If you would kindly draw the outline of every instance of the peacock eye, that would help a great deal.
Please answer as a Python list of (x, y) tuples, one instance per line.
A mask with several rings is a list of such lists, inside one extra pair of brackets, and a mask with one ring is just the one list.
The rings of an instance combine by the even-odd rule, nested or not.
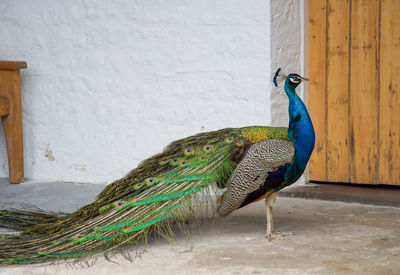
[(291, 77), (290, 80), (292, 83), (297, 83), (295, 84), (300, 83), (300, 79), (296, 77)]

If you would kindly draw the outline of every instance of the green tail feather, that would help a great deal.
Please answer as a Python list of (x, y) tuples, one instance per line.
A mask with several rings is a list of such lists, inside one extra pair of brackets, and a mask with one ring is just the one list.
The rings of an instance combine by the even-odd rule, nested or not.
[(0, 210), (0, 227), (5, 227), (10, 229), (21, 230), (35, 225), (42, 224), (43, 226), (48, 225), (53, 223), (61, 218), (66, 216), (66, 214), (59, 213), (59, 214), (42, 211), (38, 208), (36, 211), (28, 210), (24, 210), (12, 209), (10, 210)]
[(238, 163), (238, 156), (245, 153), (245, 147), (252, 143), (271, 138), (287, 139), (286, 128), (249, 127), (238, 129), (225, 129), (213, 132), (203, 133), (173, 142), (163, 152), (144, 161), (125, 177), (109, 185), (102, 191), (94, 202), (70, 214), (58, 214), (43, 212), (15, 211), (0, 211), (0, 225), (22, 231), (15, 235), (0, 235), (0, 264), (11, 264), (40, 263), (56, 259), (83, 258), (102, 252), (106, 253), (128, 244), (139, 245), (143, 244), (151, 233), (157, 233), (168, 237), (168, 231), (172, 223), (183, 222), (188, 218), (196, 216), (196, 206), (193, 195), (216, 186), (223, 187)]

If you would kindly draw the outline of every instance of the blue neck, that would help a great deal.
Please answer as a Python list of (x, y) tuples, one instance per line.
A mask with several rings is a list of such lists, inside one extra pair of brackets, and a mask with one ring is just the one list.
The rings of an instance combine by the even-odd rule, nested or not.
[(286, 184), (291, 184), (299, 178), (303, 172), (306, 166), (314, 147), (315, 141), (315, 135), (313, 126), (307, 110), (303, 102), (297, 95), (295, 91), (296, 86), (291, 85), (287, 80), (285, 86), (285, 91), (289, 99), (289, 119), (288, 135), (294, 144), (295, 152), (291, 163), (290, 164), (286, 178), (288, 182)]

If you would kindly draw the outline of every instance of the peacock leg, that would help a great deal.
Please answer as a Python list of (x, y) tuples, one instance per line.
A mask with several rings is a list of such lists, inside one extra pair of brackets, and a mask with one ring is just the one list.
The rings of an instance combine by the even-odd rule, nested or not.
[(271, 196), (266, 197), (265, 201), (266, 207), (266, 214), (267, 222), (266, 239), (267, 237), (270, 242), (272, 240), (272, 236), (274, 232), (273, 217), (273, 215), (272, 206), (276, 199), (277, 193), (277, 192), (274, 193), (270, 195)]
[(266, 197), (265, 203), (266, 205), (267, 225), (266, 236), (270, 242), (273, 239), (285, 239), (289, 235), (295, 235), (291, 232), (279, 232), (274, 230), (273, 219), (272, 205), (275, 203), (277, 195), (277, 191), (271, 195)]

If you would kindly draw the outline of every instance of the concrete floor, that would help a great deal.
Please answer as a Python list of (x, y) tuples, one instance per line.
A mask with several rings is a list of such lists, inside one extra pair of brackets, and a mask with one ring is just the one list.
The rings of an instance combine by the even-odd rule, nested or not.
[[(400, 208), (303, 199), (278, 197), (274, 210), (275, 216), (275, 226), (277, 230), (295, 233), (285, 239), (277, 239), (269, 242), (264, 238), (265, 226), (264, 202), (256, 203), (237, 211), (233, 215), (204, 225), (193, 233), (190, 241), (179, 238), (173, 246), (164, 241), (154, 241), (141, 256), (132, 263), (120, 256), (113, 260), (119, 263), (111, 263), (100, 257), (94, 265), (88, 268), (65, 266), (66, 265), (40, 266), (0, 267), (0, 274), (152, 274), (400, 274)], [(19, 185), (9, 185), (5, 179), (0, 179), (0, 196), (1, 206), (17, 206), (23, 203), (58, 211), (71, 211), (91, 201), (104, 186), (99, 185), (66, 183), (38, 183), (30, 182)]]

